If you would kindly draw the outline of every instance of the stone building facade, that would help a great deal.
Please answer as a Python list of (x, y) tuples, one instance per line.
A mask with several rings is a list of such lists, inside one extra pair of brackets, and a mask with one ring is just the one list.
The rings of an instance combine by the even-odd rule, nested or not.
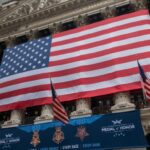
[[(0, 7), (0, 54), (1, 56), (0, 61), (1, 61), (5, 48), (13, 46), (30, 40), (35, 39), (52, 34), (75, 28), (113, 17), (136, 11), (142, 9), (149, 8), (150, 4), (150, 0), (12, 0), (8, 1), (2, 3)], [(68, 112), (71, 118), (79, 117), (84, 116), (101, 113), (115, 112), (119, 112), (132, 110), (137, 109), (141, 109), (141, 118), (145, 134), (148, 138), (150, 131), (150, 108), (147, 103), (143, 100), (142, 91), (136, 91), (114, 94), (101, 97), (96, 97), (89, 99), (81, 99), (75, 102), (76, 101), (64, 103), (64, 105)], [(53, 116), (52, 109), (50, 105), (45, 105), (36, 107), (23, 109), (19, 110), (13, 110), (10, 112), (4, 112), (0, 113), (1, 118), (3, 118), (1, 121), (1, 127), (5, 128), (27, 123), (30, 122), (35, 123), (51, 121), (53, 120)]]

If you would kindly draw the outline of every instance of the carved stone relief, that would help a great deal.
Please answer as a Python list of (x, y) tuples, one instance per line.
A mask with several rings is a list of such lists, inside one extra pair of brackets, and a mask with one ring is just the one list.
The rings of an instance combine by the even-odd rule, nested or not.
[(46, 0), (30, 0), (32, 1), (28, 1), (28, 3), (24, 3), (16, 10), (14, 10), (16, 11), (9, 14), (11, 15), (9, 15), (1, 21), (3, 21), (3, 22), (12, 20), (17, 18), (18, 17), (19, 17), (31, 14), (32, 13), (43, 9), (47, 7), (50, 7), (59, 3), (63, 1), (61, 0), (50, 0), (52, 1)]
[[(42, 26), (51, 26), (53, 33), (61, 32), (61, 24), (58, 22), (62, 22), (67, 19), (75, 19), (74, 21), (76, 22), (77, 26), (82, 26), (86, 24), (87, 24), (86, 17), (86, 16), (92, 12), (100, 11), (105, 18), (113, 17), (115, 13), (115, 5), (116, 3), (120, 3), (124, 0), (100, 0), (102, 1), (96, 0), (83, 0), (85, 1), (80, 0), (76, 1), (77, 0), (28, 0), (24, 1), (22, 0), (22, 4), (20, 3), (21, 1), (19, 1), (19, 3), (16, 7), (16, 11), (14, 8), (12, 12), (7, 13), (6, 18), (5, 16), (1, 18), (0, 22), (0, 29), (1, 27), (0, 36), (2, 41), (4, 37), (5, 39), (10, 35), (16, 35), (20, 33), (32, 30), (35, 30)], [(142, 2), (143, 0), (138, 1), (139, 0), (131, 0), (135, 5), (137, 1), (138, 2), (141, 8), (143, 7)]]

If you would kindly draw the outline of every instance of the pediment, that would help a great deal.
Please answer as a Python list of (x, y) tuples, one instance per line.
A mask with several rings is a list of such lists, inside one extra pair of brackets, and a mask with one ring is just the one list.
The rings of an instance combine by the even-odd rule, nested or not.
[(56, 5), (65, 1), (68, 1), (66, 0), (24, 0), (18, 1), (16, 0), (13, 6), (10, 6), (6, 8), (1, 8), (0, 15), (0, 23), (5, 23), (5, 22), (13, 20), (18, 18), (23, 17), (42, 10), (43, 9), (54, 6), (55, 5)]

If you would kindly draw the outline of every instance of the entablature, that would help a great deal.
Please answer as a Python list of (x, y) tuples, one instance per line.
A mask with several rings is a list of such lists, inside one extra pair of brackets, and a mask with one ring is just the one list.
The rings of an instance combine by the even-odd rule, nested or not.
[(0, 41), (4, 41), (8, 39), (8, 37), (14, 37), (30, 33), (32, 31), (37, 31), (46, 28), (51, 28), (52, 30), (57, 26), (70, 20), (76, 20), (76, 21), (80, 19), (80, 17), (87, 16), (95, 13), (99, 13), (100, 12), (104, 14), (104, 16), (111, 17), (113, 16), (113, 13), (116, 7), (130, 3), (136, 4), (136, 0), (50, 0), (52, 1), (46, 0), (27, 0), (23, 2), (21, 3), (23, 4), (19, 3), (16, 7), (16, 9), (12, 8), (14, 10), (7, 14), (2, 17), (0, 13), (1, 20), (0, 23)]

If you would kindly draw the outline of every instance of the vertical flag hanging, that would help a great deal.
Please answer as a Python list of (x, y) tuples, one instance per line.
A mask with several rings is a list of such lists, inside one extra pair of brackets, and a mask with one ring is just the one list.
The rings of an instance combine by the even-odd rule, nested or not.
[(50, 79), (51, 86), (52, 98), (53, 102), (52, 100), (52, 105), (54, 116), (55, 119), (60, 121), (64, 123), (65, 124), (67, 124), (69, 120), (67, 113), (65, 110), (65, 109), (61, 103), (60, 102), (57, 96), (55, 89), (51, 80)]
[(144, 71), (144, 70), (138, 61), (137, 60), (140, 75), (141, 77), (141, 83), (143, 90), (144, 95), (147, 101), (148, 99), (150, 102), (150, 79), (148, 78), (147, 77)]

